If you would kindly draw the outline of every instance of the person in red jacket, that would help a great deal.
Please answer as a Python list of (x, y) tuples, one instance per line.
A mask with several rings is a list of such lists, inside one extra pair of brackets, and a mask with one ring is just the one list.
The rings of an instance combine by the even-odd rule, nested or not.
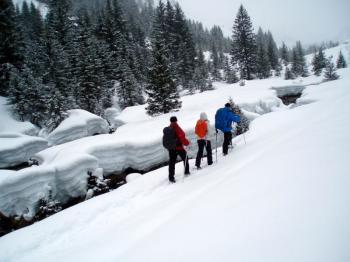
[(186, 137), (184, 132), (177, 123), (177, 118), (173, 115), (170, 119), (170, 123), (171, 121), (170, 127), (174, 129), (175, 131), (176, 136), (177, 140), (176, 148), (173, 150), (169, 150), (169, 181), (173, 183), (175, 183), (176, 182), (174, 177), (175, 173), (175, 167), (177, 156), (179, 155), (184, 162), (185, 170), (185, 175), (189, 175), (190, 174), (189, 170), (189, 166), (187, 153), (183, 146), (185, 146), (189, 145), (189, 142)]

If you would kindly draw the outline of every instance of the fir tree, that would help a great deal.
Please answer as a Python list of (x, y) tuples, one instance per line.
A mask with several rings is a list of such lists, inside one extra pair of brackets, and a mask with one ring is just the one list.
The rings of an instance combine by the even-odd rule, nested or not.
[(290, 61), (289, 55), (289, 51), (287, 46), (286, 46), (284, 42), (283, 41), (282, 46), (280, 50), (280, 55), (283, 62), (286, 67)]
[(326, 60), (326, 65), (324, 73), (324, 76), (325, 80), (329, 81), (338, 79), (339, 77), (339, 76), (336, 71), (336, 68), (333, 62), (332, 61), (332, 56)]
[(194, 82), (195, 88), (201, 91), (201, 92), (212, 89), (212, 85), (209, 81), (209, 72), (207, 64), (204, 58), (203, 52), (200, 48), (197, 54), (196, 64), (194, 78)]
[(277, 46), (274, 40), (271, 32), (269, 31), (268, 30), (267, 37), (267, 51), (270, 64), (271, 68), (274, 70), (276, 70), (278, 66), (278, 51)]
[(217, 50), (215, 45), (213, 45), (211, 51), (211, 75), (213, 80), (216, 81), (220, 81), (221, 79), (220, 66), (220, 62)]
[(239, 9), (238, 13), (233, 26), (233, 40), (231, 53), (233, 58), (234, 63), (238, 64), (242, 72), (241, 77), (244, 79), (252, 79), (255, 72), (256, 58), (256, 42), (251, 21), (249, 16), (245, 8), (241, 5)]
[(318, 52), (319, 53), (315, 53), (312, 62), (313, 69), (314, 74), (318, 76), (322, 73), (322, 69), (325, 68), (326, 62), (325, 56), (322, 48), (320, 48)]
[(149, 84), (146, 90), (148, 97), (147, 101), (148, 105), (146, 109), (148, 114), (155, 115), (162, 113), (167, 113), (171, 111), (179, 109), (181, 107), (181, 103), (179, 100), (179, 95), (175, 84), (171, 77), (167, 55), (169, 51), (164, 36), (166, 34), (165, 29), (165, 8), (163, 3), (159, 2), (156, 12), (153, 24), (152, 41), (152, 51), (153, 59), (149, 75)]
[(293, 73), (289, 68), (288, 65), (285, 70), (285, 72), (284, 79), (287, 80), (291, 79), (295, 79), (295, 75)]
[(256, 71), (257, 75), (260, 79), (267, 78), (270, 76), (271, 67), (270, 64), (268, 52), (267, 43), (266, 43), (264, 34), (261, 28), (259, 28), (258, 33), (256, 38), (257, 40), (257, 44)]
[(346, 68), (347, 66), (347, 64), (343, 55), (341, 51), (340, 50), (339, 55), (337, 59), (337, 67), (338, 69), (342, 68)]
[(225, 57), (224, 68), (225, 77), (225, 81), (230, 84), (237, 83), (239, 80), (237, 76), (237, 73), (234, 67), (231, 66), (231, 62), (229, 58), (230, 57)]
[(304, 51), (302, 45), (300, 41), (298, 41), (293, 49), (292, 56), (292, 71), (294, 75), (299, 76), (305, 77), (308, 76), (308, 72), (305, 59), (304, 56)]
[(7, 91), (9, 87), (10, 83), (11, 68), (15, 67), (18, 69), (22, 69), (24, 62), (24, 44), (19, 25), (19, 19), (13, 4), (12, 0), (2, 0), (0, 3), (0, 69), (0, 95), (6, 95)]

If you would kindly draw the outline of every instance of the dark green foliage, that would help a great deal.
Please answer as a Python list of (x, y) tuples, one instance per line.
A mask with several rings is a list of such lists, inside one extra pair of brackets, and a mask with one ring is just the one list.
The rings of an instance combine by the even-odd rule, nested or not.
[(326, 59), (323, 51), (321, 47), (318, 52), (319, 53), (315, 53), (312, 62), (313, 69), (314, 74), (318, 76), (322, 73), (322, 69), (325, 68), (326, 64)]
[(291, 79), (295, 79), (295, 76), (293, 72), (292, 73), (292, 69), (291, 71), (288, 66), (287, 66), (285, 70), (285, 72), (284, 79), (287, 80)]
[(286, 46), (284, 42), (283, 41), (282, 46), (280, 49), (280, 56), (285, 66), (287, 66), (290, 61), (289, 53), (290, 53), (287, 46)]
[(347, 66), (347, 64), (343, 55), (341, 51), (340, 50), (339, 55), (337, 59), (337, 67), (338, 69), (342, 68), (346, 68)]
[(224, 65), (225, 81), (230, 84), (237, 83), (239, 80), (237, 76), (237, 71), (236, 73), (235, 67), (232, 66), (229, 57), (225, 57)]
[(166, 13), (164, 4), (160, 1), (156, 10), (155, 19), (153, 24), (152, 41), (152, 51), (153, 61), (149, 72), (148, 85), (146, 91), (148, 95), (148, 100), (147, 98), (148, 105), (146, 109), (148, 114), (155, 115), (163, 113), (167, 113), (180, 108), (181, 104), (175, 83), (171, 76), (169, 64), (169, 51), (166, 39)]
[(251, 21), (249, 16), (245, 8), (241, 5), (237, 14), (233, 27), (233, 34), (232, 38), (233, 40), (231, 53), (232, 55), (233, 61), (239, 65), (241, 72), (241, 78), (249, 80), (253, 78), (254, 74), (256, 71), (256, 41)]
[(195, 89), (200, 90), (201, 92), (212, 89), (212, 86), (210, 80), (208, 80), (209, 76), (209, 72), (207, 63), (204, 59), (204, 55), (202, 50), (200, 49), (197, 53), (196, 65), (195, 69), (194, 78), (194, 85)]
[(304, 77), (308, 76), (308, 72), (304, 56), (304, 50), (300, 41), (298, 41), (293, 49), (292, 54), (292, 71), (295, 76), (300, 76)]
[(336, 68), (333, 62), (332, 61), (332, 57), (329, 57), (326, 61), (326, 68), (325, 66), (324, 76), (325, 80), (329, 81), (338, 79), (339, 77), (339, 76), (336, 71)]
[(256, 71), (258, 78), (262, 79), (267, 78), (271, 75), (271, 66), (269, 58), (268, 47), (268, 41), (267, 41), (266, 37), (261, 28), (259, 28), (258, 33), (256, 38), (257, 44), (257, 48), (256, 67)]

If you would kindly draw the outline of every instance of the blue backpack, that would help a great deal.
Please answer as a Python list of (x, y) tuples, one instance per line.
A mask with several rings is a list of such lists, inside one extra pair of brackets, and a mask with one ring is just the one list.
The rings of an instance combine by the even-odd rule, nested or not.
[(227, 126), (227, 110), (225, 108), (221, 108), (216, 112), (215, 117), (215, 128), (221, 130), (223, 133), (224, 131), (224, 130)]

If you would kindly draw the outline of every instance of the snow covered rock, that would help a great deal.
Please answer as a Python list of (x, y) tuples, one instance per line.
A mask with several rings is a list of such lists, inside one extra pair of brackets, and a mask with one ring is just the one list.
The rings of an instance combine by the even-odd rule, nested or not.
[(47, 148), (48, 147), (47, 142), (45, 139), (37, 137), (20, 134), (8, 134), (0, 133), (0, 168), (15, 166), (22, 163), (27, 162), (34, 154)]
[(97, 134), (104, 134), (109, 132), (109, 129), (107, 121), (98, 116), (84, 110), (80, 109), (68, 110), (68, 118), (63, 121), (56, 129), (49, 134), (47, 138), (49, 142), (49, 145), (57, 145), (78, 139), (80, 138)]

